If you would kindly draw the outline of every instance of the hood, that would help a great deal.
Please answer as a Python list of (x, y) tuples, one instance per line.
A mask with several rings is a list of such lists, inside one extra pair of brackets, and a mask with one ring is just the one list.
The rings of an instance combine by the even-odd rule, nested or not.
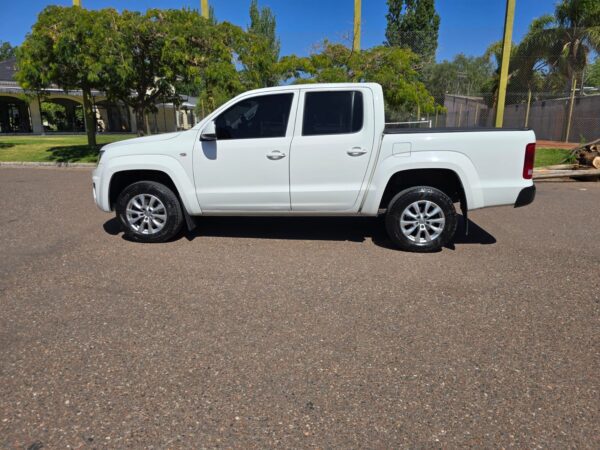
[(156, 142), (169, 140), (175, 138), (181, 134), (181, 132), (174, 132), (170, 133), (167, 133), (148, 136), (141, 137), (119, 141), (112, 143), (103, 146), (102, 150), (106, 150), (124, 146), (126, 146)]

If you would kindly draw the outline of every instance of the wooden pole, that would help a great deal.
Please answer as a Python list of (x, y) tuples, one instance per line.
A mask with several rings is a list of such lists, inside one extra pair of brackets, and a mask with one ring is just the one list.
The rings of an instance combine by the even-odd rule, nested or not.
[(201, 0), (201, 15), (206, 19), (210, 18), (209, 17), (209, 9), (208, 0)]
[(528, 92), (528, 98), (526, 112), (524, 127), (528, 127), (529, 118), (530, 112), (531, 101), (532, 95), (531, 89), (529, 89)]
[(354, 0), (354, 19), (353, 42), (353, 51), (358, 52), (360, 51), (361, 27), (361, 0)]
[(503, 125), (504, 112), (506, 97), (506, 91), (508, 79), (509, 67), (511, 50), (515, 8), (515, 4), (516, 0), (507, 0), (504, 31), (500, 77), (498, 93), (498, 101), (497, 106), (495, 126), (500, 129)]
[(571, 127), (572, 118), (575, 98), (575, 93), (577, 84), (577, 80), (576, 76), (573, 76), (569, 106), (569, 110), (567, 119), (567, 123), (565, 137), (565, 142), (569, 142), (569, 138)]

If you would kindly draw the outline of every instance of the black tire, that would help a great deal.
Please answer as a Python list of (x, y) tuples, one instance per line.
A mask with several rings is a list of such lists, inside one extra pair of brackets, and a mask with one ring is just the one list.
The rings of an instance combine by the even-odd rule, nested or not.
[[(118, 196), (115, 207), (117, 217), (124, 231), (125, 236), (130, 239), (138, 242), (153, 243), (165, 242), (178, 234), (181, 229), (184, 218), (180, 202), (176, 194), (168, 187), (160, 183), (152, 181), (140, 181), (127, 186)], [(142, 194), (153, 196), (160, 200), (164, 206), (166, 216), (166, 220), (161, 229), (150, 235), (147, 225), (145, 231), (141, 231), (129, 223), (126, 212), (128, 203), (135, 197)], [(162, 216), (162, 208), (160, 211)]]
[[(402, 250), (414, 252), (430, 252), (439, 250), (454, 239), (457, 225), (456, 211), (452, 200), (443, 192), (435, 188), (427, 186), (416, 186), (402, 191), (393, 197), (389, 204), (386, 215), (386, 228), (388, 235), (394, 244)], [(417, 210), (412, 205), (420, 201), (428, 201), (438, 206), (443, 214), (439, 214), (431, 216), (432, 222), (443, 218), (444, 223), (438, 236), (427, 241), (425, 231), (419, 232), (419, 227), (427, 227), (427, 234), (431, 231), (426, 217), (415, 221), (421, 220), (425, 222), (419, 224), (415, 230), (415, 236), (409, 237), (403, 231), (400, 223), (401, 217), (410, 206), (409, 213), (413, 213)], [(427, 211), (435, 210), (431, 205)], [(435, 236), (435, 230), (429, 236)], [(406, 225), (408, 231), (411, 225)], [(418, 206), (424, 207), (425, 203)], [(433, 225), (437, 227), (437, 223)]]

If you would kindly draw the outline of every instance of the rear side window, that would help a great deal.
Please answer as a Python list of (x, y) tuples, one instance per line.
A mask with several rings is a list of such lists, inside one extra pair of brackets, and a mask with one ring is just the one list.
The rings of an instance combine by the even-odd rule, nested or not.
[(218, 140), (285, 137), (293, 97), (293, 93), (286, 93), (253, 97), (238, 102), (219, 115), (214, 121)]
[(353, 133), (360, 131), (363, 125), (363, 97), (361, 91), (329, 91), (325, 92), (306, 92), (305, 99), (302, 134), (306, 136), (313, 135), (344, 134)]

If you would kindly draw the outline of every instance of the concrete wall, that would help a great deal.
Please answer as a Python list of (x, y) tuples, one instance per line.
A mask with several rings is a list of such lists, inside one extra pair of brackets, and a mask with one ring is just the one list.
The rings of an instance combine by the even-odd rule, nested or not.
[[(566, 124), (569, 99), (565, 98), (532, 102), (527, 126), (533, 129), (538, 139), (561, 141), (565, 140)], [(447, 110), (444, 121), (439, 121), (439, 126), (454, 127), (472, 127), (483, 126), (490, 127), (494, 126), (494, 112), (485, 105), (481, 97), (470, 97), (446, 95), (444, 105)], [(590, 141), (600, 138), (600, 94), (576, 98), (574, 106), (569, 142)], [(505, 106), (504, 127), (526, 127), (526, 111), (527, 105), (523, 103)]]
[(489, 109), (481, 97), (473, 97), (445, 95), (444, 107), (448, 110), (444, 117), (444, 121), (439, 122), (438, 126), (453, 127), (474, 127), (485, 126), (489, 115)]
[[(566, 122), (568, 115), (569, 99), (555, 99), (551, 100), (532, 102), (528, 126), (535, 130), (537, 138), (547, 140), (565, 140)], [(576, 97), (574, 105), (569, 142), (589, 141), (600, 138), (600, 95), (592, 95), (583, 97)], [(505, 110), (505, 126), (524, 126), (526, 105), (508, 105)]]

